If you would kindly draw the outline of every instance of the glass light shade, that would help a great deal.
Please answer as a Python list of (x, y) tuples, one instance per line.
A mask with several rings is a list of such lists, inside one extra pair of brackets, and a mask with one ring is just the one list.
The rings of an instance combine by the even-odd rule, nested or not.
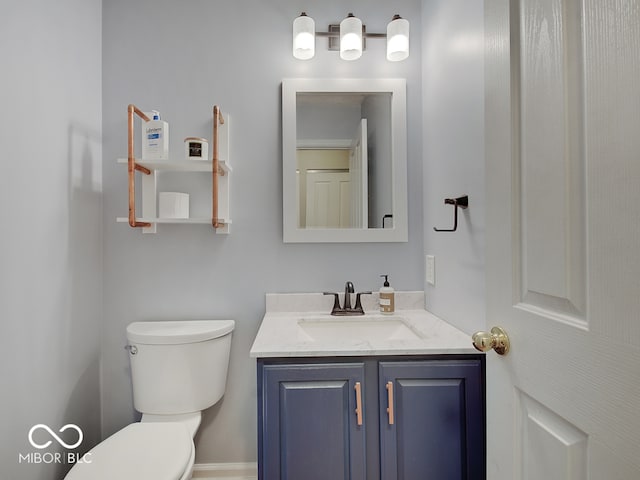
[(407, 20), (395, 15), (393, 19), (387, 26), (387, 59), (390, 61), (400, 61), (406, 59), (409, 55), (409, 23)]
[(293, 56), (298, 59), (305, 60), (313, 58), (315, 54), (315, 24), (314, 20), (303, 12), (300, 16), (295, 19), (293, 23)]
[(340, 57), (344, 60), (355, 60), (361, 57), (362, 53), (362, 23), (360, 19), (351, 14), (340, 23)]

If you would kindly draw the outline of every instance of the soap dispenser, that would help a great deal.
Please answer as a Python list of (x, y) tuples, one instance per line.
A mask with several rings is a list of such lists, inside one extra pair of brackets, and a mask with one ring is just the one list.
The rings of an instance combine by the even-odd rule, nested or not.
[(379, 291), (379, 298), (380, 312), (383, 314), (390, 314), (394, 313), (395, 309), (395, 296), (394, 289), (390, 285), (388, 279), (388, 274), (379, 275), (385, 279), (383, 286)]

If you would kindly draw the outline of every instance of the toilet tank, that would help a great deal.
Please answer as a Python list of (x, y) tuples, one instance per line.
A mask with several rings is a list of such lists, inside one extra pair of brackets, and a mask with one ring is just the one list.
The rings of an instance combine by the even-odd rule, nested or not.
[(134, 322), (127, 327), (127, 334), (135, 408), (141, 413), (169, 415), (201, 411), (215, 404), (222, 396), (225, 390), (229, 359), (232, 332), (235, 325), (234, 320), (200, 320), (196, 321), (176, 321)]

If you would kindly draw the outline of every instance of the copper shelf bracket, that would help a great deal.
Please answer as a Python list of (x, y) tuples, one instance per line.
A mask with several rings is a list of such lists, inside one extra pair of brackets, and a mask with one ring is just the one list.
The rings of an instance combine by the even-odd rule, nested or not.
[(213, 108), (213, 141), (212, 174), (213, 191), (212, 194), (212, 227), (217, 228), (224, 226), (224, 223), (219, 220), (218, 213), (218, 194), (219, 190), (218, 179), (218, 175), (225, 175), (219, 165), (219, 144), (218, 129), (219, 125), (224, 124), (224, 118), (218, 106), (216, 104)]
[(136, 163), (134, 151), (134, 114), (139, 116), (142, 120), (146, 122), (150, 120), (148, 116), (131, 103), (128, 107), (128, 182), (129, 200), (128, 219), (130, 227), (149, 227), (152, 225), (147, 222), (140, 222), (136, 221), (135, 190), (135, 171), (137, 170), (147, 175), (151, 174), (150, 170)]
[(467, 209), (469, 204), (468, 197), (467, 195), (455, 198), (446, 198), (444, 201), (445, 204), (454, 205), (454, 223), (453, 228), (449, 229), (439, 229), (434, 227), (434, 231), (439, 232), (454, 232), (457, 230), (458, 218), (458, 208)]

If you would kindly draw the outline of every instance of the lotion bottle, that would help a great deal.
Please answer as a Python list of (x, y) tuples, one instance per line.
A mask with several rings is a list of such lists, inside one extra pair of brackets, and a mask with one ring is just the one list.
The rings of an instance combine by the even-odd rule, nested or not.
[(379, 291), (379, 298), (380, 312), (383, 314), (390, 314), (394, 313), (395, 309), (395, 296), (394, 289), (390, 285), (388, 281), (388, 275), (379, 275), (385, 278), (384, 284)]
[(168, 160), (169, 156), (169, 127), (167, 122), (160, 119), (160, 113), (156, 110), (152, 111), (152, 120), (142, 123), (142, 159), (149, 160)]

